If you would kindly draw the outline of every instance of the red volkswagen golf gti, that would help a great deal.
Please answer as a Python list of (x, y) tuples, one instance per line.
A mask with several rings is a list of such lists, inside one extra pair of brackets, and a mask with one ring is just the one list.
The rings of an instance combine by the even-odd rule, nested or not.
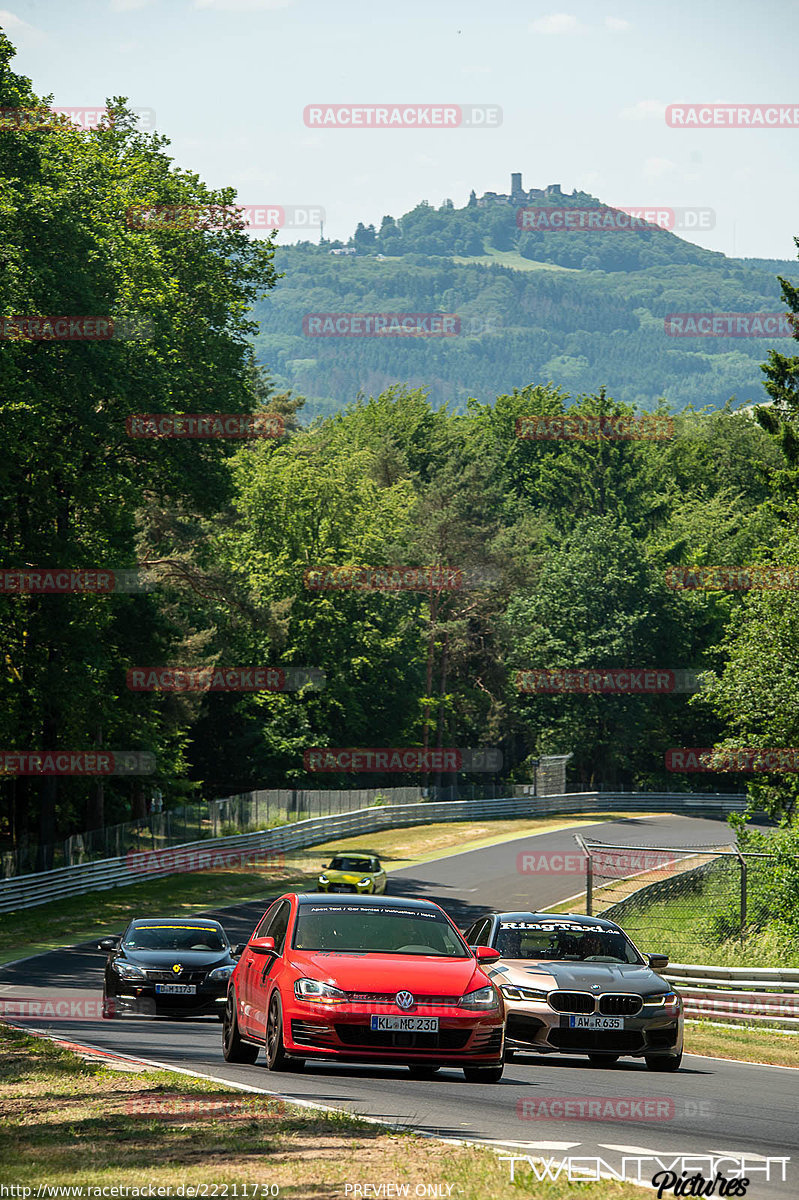
[(498, 951), (482, 946), (472, 951), (448, 916), (434, 903), (415, 899), (290, 893), (274, 901), (241, 953), (230, 980), (224, 1014), (223, 1047), (226, 1061), (254, 1063), (262, 1046), (269, 1070), (299, 1070), (308, 1058), (407, 1065), (414, 1077), (430, 1077), (442, 1066), (462, 1068), (469, 1082), (498, 1082), (503, 1073), (505, 1012), (500, 994), (480, 965), (498, 959)]

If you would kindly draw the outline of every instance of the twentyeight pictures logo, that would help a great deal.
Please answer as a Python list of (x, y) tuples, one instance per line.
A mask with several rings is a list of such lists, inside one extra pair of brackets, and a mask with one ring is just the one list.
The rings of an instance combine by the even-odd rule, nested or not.
[(303, 117), (305, 125), (311, 128), (338, 129), (423, 129), (495, 128), (502, 124), (502, 108), (494, 104), (414, 104), (373, 103), (369, 104), (309, 104), (304, 108)]

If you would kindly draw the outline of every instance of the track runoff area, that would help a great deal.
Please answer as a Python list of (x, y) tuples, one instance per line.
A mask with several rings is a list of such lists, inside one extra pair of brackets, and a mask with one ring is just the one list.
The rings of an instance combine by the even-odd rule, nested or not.
[[(620, 1177), (650, 1185), (656, 1174), (664, 1196), (697, 1194), (795, 1197), (799, 1192), (796, 1164), (799, 1153), (799, 1071), (687, 1054), (676, 1074), (651, 1073), (640, 1059), (623, 1059), (604, 1069), (591, 1068), (587, 1057), (516, 1055), (498, 1086), (465, 1082), (462, 1072), (444, 1069), (432, 1079), (414, 1080), (404, 1068), (339, 1064), (310, 1059), (303, 1074), (274, 1076), (259, 1065), (225, 1064), (222, 1054), (220, 1022), (210, 1017), (175, 1022), (136, 1019), (102, 1020), (99, 1004), (104, 961), (94, 942), (50, 952), (0, 968), (0, 1002), (14, 996), (54, 1002), (47, 1010), (65, 1013), (59, 1017), (14, 1016), (12, 1023), (120, 1058), (154, 1064), (303, 1104), (339, 1109), (433, 1137), (487, 1144), (495, 1149), (511, 1177), (532, 1169), (536, 1178), (565, 1181)], [(576, 876), (524, 874), (516, 870), (522, 854), (574, 854), (573, 830), (563, 828), (439, 858), (389, 874), (389, 895), (426, 898), (440, 904), (462, 930), (492, 910), (543, 910), (577, 892), (581, 882)], [(592, 837), (628, 845), (688, 846), (724, 841), (724, 821), (660, 815), (601, 822), (591, 826)], [(247, 941), (267, 904), (251, 903), (207, 912), (222, 923), (232, 943)], [(696, 1192), (696, 1188), (717, 1179), (712, 1192)]]

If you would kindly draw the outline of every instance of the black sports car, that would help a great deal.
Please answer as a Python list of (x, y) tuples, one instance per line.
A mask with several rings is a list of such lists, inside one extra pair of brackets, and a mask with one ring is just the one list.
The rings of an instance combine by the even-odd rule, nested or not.
[(621, 928), (607, 919), (580, 915), (513, 911), (479, 919), (463, 935), (471, 947), (488, 946), (500, 951), (501, 959), (484, 967), (504, 997), (507, 1014), (508, 1059), (517, 1047), (541, 1053), (586, 1054), (593, 1066), (606, 1066), (622, 1056), (643, 1057), (651, 1071), (674, 1071), (680, 1068), (683, 1045), (683, 1005), (680, 996), (660, 973), (668, 964), (668, 957), (651, 953), (644, 958)]
[(107, 952), (103, 993), (103, 1017), (110, 1018), (127, 1013), (138, 1016), (192, 1016), (213, 1014), (222, 1019), (229, 978), (235, 967), (237, 959), (222, 926), (212, 919), (177, 917), (173, 918), (141, 918), (132, 921), (121, 938), (106, 938), (98, 943), (98, 949)]

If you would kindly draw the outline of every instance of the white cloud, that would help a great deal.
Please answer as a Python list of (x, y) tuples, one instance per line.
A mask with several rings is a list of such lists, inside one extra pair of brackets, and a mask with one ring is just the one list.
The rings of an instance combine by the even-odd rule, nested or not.
[(22, 46), (36, 42), (43, 38), (44, 34), (9, 10), (0, 10), (0, 26), (15, 45)]
[(663, 119), (667, 107), (665, 103), (657, 100), (641, 100), (634, 105), (622, 110), (620, 115), (625, 119), (634, 120), (645, 120), (653, 118), (658, 118)]
[(231, 12), (251, 12), (272, 10), (286, 7), (291, 4), (294, 0), (194, 0), (195, 8), (209, 10)]
[(531, 22), (528, 27), (530, 32), (542, 34), (569, 34), (583, 32), (585, 28), (574, 15), (560, 13), (545, 16)]
[(613, 17), (606, 17), (604, 23), (606, 28), (612, 31), (625, 31), (631, 27), (631, 23), (625, 20), (625, 19)]
[(677, 169), (676, 165), (672, 160), (656, 157), (651, 157), (645, 160), (643, 167), (643, 173), (646, 178), (653, 179), (658, 179), (672, 173)]
[(123, 12), (141, 9), (153, 3), (153, 0), (111, 0), (111, 12)]

